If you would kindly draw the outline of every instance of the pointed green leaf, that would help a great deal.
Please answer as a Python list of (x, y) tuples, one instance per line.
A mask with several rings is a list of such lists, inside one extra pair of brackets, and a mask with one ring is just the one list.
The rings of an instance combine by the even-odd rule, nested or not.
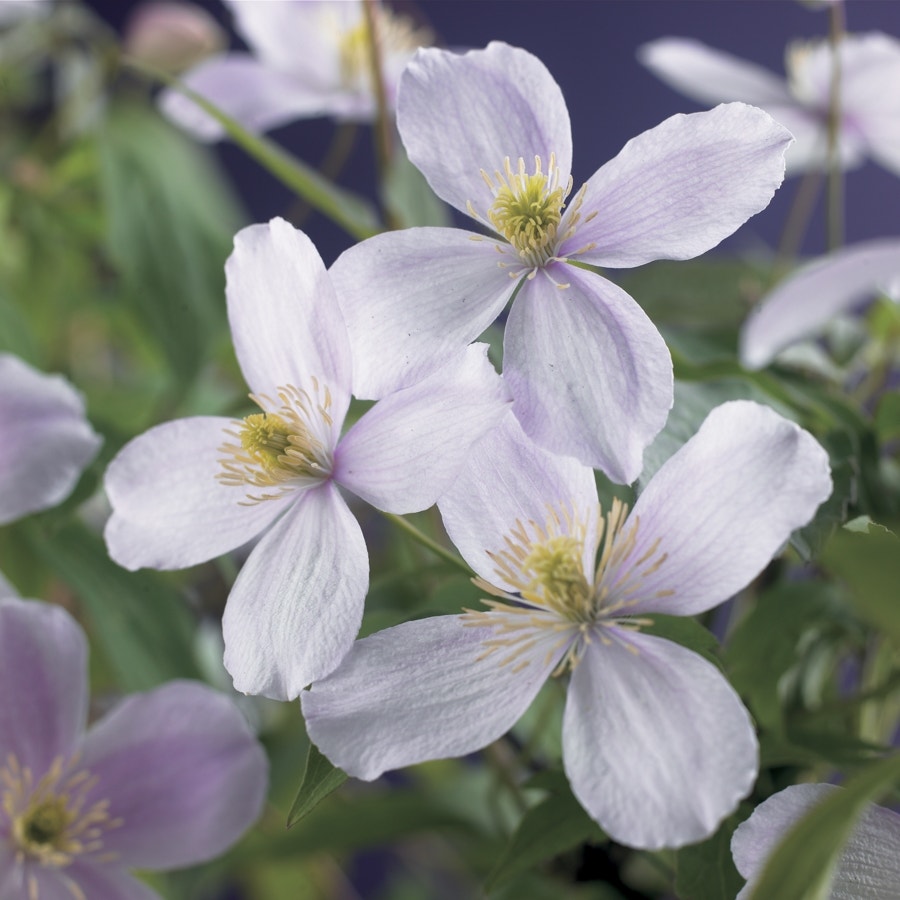
[(287, 827), (290, 828), (309, 813), (327, 796), (343, 784), (348, 778), (347, 774), (335, 766), (310, 742), (305, 768), (301, 784), (287, 817)]
[(731, 838), (737, 823), (732, 819), (727, 819), (714, 835), (705, 841), (678, 849), (676, 856), (676, 871), (675, 890), (679, 900), (733, 900), (744, 882), (733, 863), (730, 845)]

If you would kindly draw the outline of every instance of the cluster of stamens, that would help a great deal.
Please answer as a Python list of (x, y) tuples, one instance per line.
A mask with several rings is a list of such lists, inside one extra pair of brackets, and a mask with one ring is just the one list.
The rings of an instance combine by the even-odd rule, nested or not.
[(282, 496), (297, 486), (327, 478), (332, 464), (329, 436), (333, 422), (330, 412), (332, 400), (329, 389), (313, 377), (311, 393), (290, 385), (278, 389), (276, 400), (266, 395), (251, 394), (250, 398), (264, 411), (235, 421), (233, 429), (226, 429), (226, 434), (235, 439), (219, 446), (221, 471), (215, 476), (222, 484), (232, 487), (248, 486), (266, 489), (261, 493), (248, 493), (241, 505), (250, 505)]

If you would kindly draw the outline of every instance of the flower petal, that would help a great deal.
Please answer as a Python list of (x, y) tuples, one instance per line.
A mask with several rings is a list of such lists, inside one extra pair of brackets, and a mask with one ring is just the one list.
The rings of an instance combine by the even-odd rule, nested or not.
[[(900, 883), (900, 814), (872, 804), (859, 820), (841, 854), (834, 874), (830, 895), (835, 900), (895, 900)], [(756, 808), (750, 818), (741, 824), (734, 833), (731, 846), (736, 868), (749, 881), (738, 897), (743, 898), (750, 895), (755, 877), (760, 874), (770, 855), (792, 826), (839, 787), (828, 784), (800, 784), (790, 786), (770, 797)]]
[(540, 156), (546, 173), (552, 154), (560, 173), (559, 182), (564, 186), (570, 177), (572, 153), (571, 130), (567, 108), (560, 88), (541, 61), (526, 51), (494, 40), (484, 49), (458, 54), (436, 49), (420, 49), (407, 67), (400, 81), (397, 120), (398, 127), (409, 158), (423, 173), (437, 195), (465, 214), (469, 201), (483, 218), (495, 198), (482, 176), (482, 170), (492, 176), (496, 170), (502, 171), (507, 156), (514, 165), (521, 156), (530, 170), (535, 156)]
[[(83, 897), (93, 900), (164, 900), (160, 895), (122, 870), (104, 864), (96, 865), (76, 859), (61, 869), (45, 867), (28, 863), (29, 874), (37, 886), (33, 895), (41, 900), (72, 900)], [(21, 893), (5, 895), (0, 884), (0, 899), (5, 900), (17, 900), (26, 895)]]
[(13, 754), (21, 767), (28, 767), (36, 779), (41, 778), (55, 758), (69, 756), (86, 723), (88, 699), (87, 680), (87, 644), (84, 634), (69, 614), (59, 607), (39, 602), (7, 598), (0, 601), (0, 759), (4, 764)]
[(491, 632), (485, 627), (466, 625), (460, 616), (442, 616), (401, 624), (358, 641), (340, 667), (328, 678), (315, 684), (300, 697), (309, 737), (332, 762), (354, 777), (372, 781), (386, 771), (430, 760), (460, 756), (474, 752), (502, 736), (527, 709), (566, 648), (552, 650), (557, 634), (537, 634), (538, 643), (513, 664), (502, 664), (502, 651), (487, 656), (483, 641)]
[(632, 267), (657, 259), (690, 259), (710, 249), (767, 206), (784, 177), (784, 153), (792, 139), (788, 131), (761, 110), (741, 103), (728, 103), (706, 112), (674, 116), (628, 142), (616, 158), (602, 166), (587, 182), (581, 213), (599, 212), (591, 221), (578, 225), (576, 232), (561, 245), (558, 256), (564, 256), (590, 244), (595, 245), (578, 256), (580, 260), (610, 267)]
[(614, 840), (630, 846), (652, 849), (683, 846), (707, 838), (752, 788), (758, 770), (758, 749), (752, 722), (737, 695), (714, 665), (676, 643), (642, 634), (609, 629), (606, 636), (590, 644), (573, 672), (563, 719), (563, 758), (565, 770), (576, 798)]
[(751, 369), (761, 368), (769, 363), (780, 351), (801, 339), (818, 335), (829, 321), (841, 313), (849, 312), (868, 296), (900, 274), (900, 240), (892, 239), (865, 242), (845, 248), (800, 269), (782, 282), (761, 301), (743, 327), (740, 342), (740, 354), (743, 365)]
[(332, 396), (331, 414), (338, 433), (349, 402), (351, 383), (351, 358), (347, 331), (330, 278), (315, 247), (306, 235), (282, 219), (274, 218), (268, 224), (248, 226), (235, 235), (234, 250), (226, 264), (228, 312), (236, 353), (247, 383), (256, 393), (271, 393), (275, 388), (289, 384), (306, 389), (313, 376), (328, 385)]
[(772, 103), (794, 103), (783, 80), (764, 68), (750, 62), (710, 47), (695, 39), (676, 37), (666, 37), (645, 44), (638, 48), (637, 59), (663, 81), (679, 92), (701, 103), (715, 105), (723, 102), (738, 101), (762, 107)]
[[(587, 465), (602, 469), (614, 482), (631, 483), (640, 474), (643, 451), (663, 427), (673, 400), (672, 364), (667, 347), (652, 322), (628, 294), (604, 278), (572, 266), (554, 264), (523, 284), (508, 318), (504, 342), (504, 373), (513, 394), (515, 413), (527, 434), (541, 446), (556, 453), (574, 456)], [(553, 279), (568, 281), (569, 287), (560, 291)]]
[(382, 399), (353, 426), (341, 442), (335, 453), (334, 479), (380, 510), (395, 513), (410, 513), (428, 508), (451, 486), (475, 442), (500, 421), (511, 402), (504, 384), (487, 357), (487, 344), (472, 344), (453, 361), (418, 384)]
[(397, 389), (408, 387), (430, 374), (485, 330), (503, 309), (515, 286), (504, 269), (498, 265), (497, 243), (459, 229), (437, 228), (414, 228), (382, 234), (354, 246), (341, 255), (330, 270), (347, 326), (353, 353), (353, 393), (358, 397), (377, 399)]
[(0, 573), (0, 599), (8, 597), (19, 597), (18, 592), (12, 584), (11, 584), (1, 571)]
[(108, 799), (111, 817), (122, 819), (122, 826), (103, 833), (103, 850), (115, 854), (117, 863), (128, 868), (166, 869), (194, 864), (217, 856), (230, 846), (258, 819), (267, 790), (267, 759), (238, 708), (227, 697), (203, 685), (177, 680), (150, 692), (127, 697), (91, 729), (85, 739), (80, 764), (98, 780), (87, 800), (88, 804)]
[(215, 477), (221, 469), (219, 448), (226, 438), (225, 430), (234, 428), (232, 420), (216, 417), (193, 417), (159, 425), (128, 443), (112, 461), (105, 475), (105, 489), (114, 511), (104, 530), (110, 556), (123, 567), (133, 570), (140, 568), (179, 569), (209, 560), (238, 547), (259, 534), (286, 508), (289, 498), (246, 505), (247, 490), (221, 484)]
[(30, 513), (57, 505), (71, 493), (84, 469), (96, 455), (102, 441), (85, 418), (85, 408), (82, 396), (60, 375), (44, 375), (12, 354), (0, 354), (0, 420), (2, 427), (0, 446), (0, 526)]
[(224, 614), (225, 664), (238, 691), (286, 700), (295, 698), (307, 684), (332, 672), (352, 645), (359, 630), (368, 583), (368, 552), (359, 526), (333, 483), (308, 491), (254, 549), (233, 586)]
[(632, 613), (655, 612), (678, 615), (695, 615), (724, 601), (749, 583), (768, 563), (794, 530), (808, 523), (832, 489), (828, 455), (810, 434), (765, 406), (749, 401), (730, 401), (712, 410), (694, 437), (664, 463), (639, 498), (621, 534), (628, 535), (630, 523), (638, 523), (635, 544), (605, 576), (607, 584), (615, 584), (622, 572), (639, 581), (627, 609)]
[(499, 425), (488, 433), (471, 449), (467, 461), (453, 485), (440, 499), (438, 504), (447, 533), (463, 557), (478, 575), (498, 587), (512, 591), (519, 589), (505, 581), (497, 571), (493, 556), (506, 548), (504, 540), (519, 524), (533, 522), (543, 527), (551, 510), (571, 514), (571, 519), (586, 527), (584, 571), (593, 577), (598, 508), (596, 484), (592, 470), (573, 459), (543, 451), (525, 435), (515, 417), (508, 413)]

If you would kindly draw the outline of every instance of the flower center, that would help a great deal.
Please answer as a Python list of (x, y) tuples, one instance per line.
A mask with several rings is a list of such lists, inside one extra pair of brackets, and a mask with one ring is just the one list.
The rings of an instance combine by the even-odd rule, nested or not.
[(521, 593), (541, 598), (545, 605), (558, 611), (566, 618), (576, 621), (589, 621), (593, 613), (592, 589), (584, 575), (582, 561), (583, 539), (572, 535), (559, 535), (549, 538), (544, 544), (534, 544), (522, 564), (522, 579), (531, 578)]
[(290, 385), (278, 389), (276, 401), (266, 395), (250, 395), (251, 399), (264, 411), (235, 421), (233, 429), (226, 429), (225, 433), (234, 439), (219, 446), (221, 471), (215, 477), (226, 486), (272, 488), (276, 490), (248, 495), (241, 505), (250, 505), (282, 496), (297, 487), (320, 481), (330, 476), (332, 464), (331, 437), (332, 418), (330, 414), (331, 398), (329, 389), (313, 377), (311, 393)]

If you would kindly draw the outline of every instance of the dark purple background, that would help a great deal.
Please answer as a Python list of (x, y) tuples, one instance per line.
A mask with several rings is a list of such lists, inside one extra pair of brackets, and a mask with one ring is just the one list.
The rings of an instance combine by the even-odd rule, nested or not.
[[(626, 140), (675, 113), (696, 111), (699, 107), (663, 84), (636, 62), (635, 49), (642, 43), (666, 35), (691, 36), (782, 73), (785, 46), (794, 39), (825, 36), (829, 13), (791, 0), (420, 0), (415, 4), (398, 0), (397, 6), (430, 23), (440, 43), (452, 47), (479, 47), (496, 38), (527, 48), (542, 59), (561, 86), (568, 103), (574, 135), (574, 180), (576, 189), (598, 166), (617, 153)], [(846, 176), (846, 228), (848, 241), (900, 233), (900, 178), (869, 163)], [(219, 150), (247, 205), (251, 220), (264, 220), (292, 209), (291, 197), (232, 145)], [(316, 164), (325, 156), (335, 127), (327, 120), (309, 120), (278, 129), (271, 135), (301, 158)], [(772, 205), (732, 239), (731, 246), (752, 247), (760, 242), (775, 244), (799, 181), (792, 179), (779, 191)], [(880, 30), (900, 38), (900, 2), (896, 0), (848, 0), (845, 7), (849, 31)], [(371, 193), (374, 180), (374, 165), (367, 130), (363, 128), (355, 152), (339, 180), (346, 185)], [(316, 216), (303, 222), (328, 262), (350, 242), (342, 232)], [(137, 2), (118, 0), (95, 0), (90, 4), (119, 28)], [(812, 222), (805, 249), (812, 253), (824, 250), (824, 224), (820, 216)], [(200, 4), (227, 22), (223, 8), (212, 0)], [(885, 90), (900, 90), (900, 85), (885, 85)]]

